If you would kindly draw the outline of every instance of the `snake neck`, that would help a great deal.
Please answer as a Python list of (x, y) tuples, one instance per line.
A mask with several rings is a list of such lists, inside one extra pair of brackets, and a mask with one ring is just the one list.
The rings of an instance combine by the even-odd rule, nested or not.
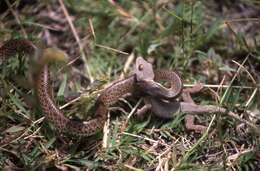
[(119, 80), (115, 82), (103, 90), (101, 94), (98, 99), (98, 102), (102, 103), (107, 107), (115, 103), (119, 100), (119, 98), (123, 97), (126, 95), (134, 93), (136, 90), (136, 79), (135, 75), (133, 75), (121, 80)]
[(64, 129), (66, 124), (68, 121), (68, 120), (63, 114), (52, 99), (51, 94), (50, 96), (49, 78), (50, 74), (49, 73), (48, 67), (46, 64), (42, 69), (37, 77), (36, 82), (36, 88), (37, 94), (39, 101), (41, 107), (46, 116), (47, 120), (51, 121), (57, 128), (58, 129)]

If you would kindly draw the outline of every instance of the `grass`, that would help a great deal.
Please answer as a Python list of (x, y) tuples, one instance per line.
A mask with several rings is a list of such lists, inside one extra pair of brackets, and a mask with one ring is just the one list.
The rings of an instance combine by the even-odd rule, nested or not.
[[(237, 113), (243, 118), (248, 119), (249, 115), (243, 111), (259, 114), (259, 91), (253, 88), (242, 89), (247, 86), (252, 87), (259, 85), (259, 32), (256, 27), (260, 20), (252, 20), (241, 16), (236, 23), (221, 16), (225, 12), (227, 16), (235, 14), (239, 14), (238, 5), (233, 4), (198, 1), (111, 1), (91, 1), (87, 0), (75, 1), (65, 0), (64, 4), (68, 13), (72, 18), (73, 25), (69, 25), (62, 9), (60, 1), (49, 1), (26, 5), (22, 8), (23, 1), (17, 1), (0, 15), (0, 40), (6, 40), (10, 38), (28, 37), (38, 43), (42, 40), (50, 42), (50, 46), (58, 47), (67, 52), (72, 60), (77, 58), (74, 63), (62, 69), (54, 66), (52, 75), (55, 99), (61, 105), (70, 104), (63, 109), (67, 115), (73, 118), (88, 119), (93, 110), (89, 111), (96, 99), (98, 92), (106, 85), (119, 78), (132, 54), (136, 56), (141, 56), (155, 61), (154, 66), (158, 68), (164, 68), (178, 70), (185, 84), (193, 84), (199, 81), (207, 84), (209, 88), (204, 88), (202, 92), (195, 95), (194, 99), (197, 103), (221, 105)], [(0, 148), (0, 165), (3, 170), (55, 170), (160, 170), (257, 170), (259, 166), (259, 137), (250, 131), (239, 134), (235, 128), (240, 124), (233, 119), (215, 114), (211, 116), (205, 115), (197, 117), (198, 122), (209, 127), (205, 134), (199, 134), (186, 130), (184, 126), (184, 114), (178, 114), (174, 119), (166, 121), (149, 115), (144, 121), (138, 121), (132, 113), (143, 104), (136, 99), (123, 99), (111, 109), (109, 121), (104, 133), (99, 133), (93, 136), (82, 138), (61, 135), (54, 131), (52, 126), (43, 120), (44, 115), (35, 101), (34, 93), (28, 85), (24, 76), (14, 83), (14, 73), (27, 73), (28, 67), (27, 61), (20, 61), (16, 58), (10, 58), (5, 65), (1, 65), (0, 100), (1, 137), (9, 136), (13, 137), (9, 143)], [(256, 6), (253, 1), (236, 1), (246, 8), (243, 10), (253, 11)], [(238, 86), (240, 88), (210, 88), (221, 84)], [(67, 101), (66, 98), (74, 94), (82, 96), (76, 101)], [(125, 74), (129, 74), (133, 70), (131, 65)], [(227, 8), (231, 10), (222, 12), (217, 6), (223, 9)], [(75, 26), (76, 34), (71, 30)], [(81, 41), (76, 40), (77, 35)]]

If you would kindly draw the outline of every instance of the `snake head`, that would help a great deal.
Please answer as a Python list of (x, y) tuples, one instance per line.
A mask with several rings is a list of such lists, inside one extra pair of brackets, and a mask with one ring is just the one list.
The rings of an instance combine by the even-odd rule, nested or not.
[(47, 48), (43, 49), (39, 48), (38, 50), (37, 48), (33, 56), (33, 60), (30, 60), (30, 67), (31, 73), (33, 76), (33, 77), (37, 76), (44, 66), (45, 65), (47, 65), (51, 63), (58, 62), (64, 62), (64, 63), (68, 61), (68, 55), (63, 51), (56, 48)]
[(44, 66), (44, 64), (47, 64), (54, 61), (57, 62), (55, 61), (59, 62), (59, 61), (63, 62), (67, 62), (68, 60), (69, 59), (67, 54), (63, 51), (56, 48), (47, 48), (43, 50), (41, 59), (40, 60)]
[(67, 54), (63, 51), (56, 48), (48, 48), (42, 49), (40, 48), (35, 50), (32, 60), (29, 62), (31, 62), (31, 66), (37, 70), (40, 70), (44, 65), (49, 64), (55, 62), (67, 62), (68, 60), (69, 59)]
[(136, 59), (136, 63), (135, 67), (134, 72), (136, 76), (137, 81), (149, 80), (153, 80), (154, 78), (154, 74), (152, 64), (148, 62), (141, 57), (139, 57)]

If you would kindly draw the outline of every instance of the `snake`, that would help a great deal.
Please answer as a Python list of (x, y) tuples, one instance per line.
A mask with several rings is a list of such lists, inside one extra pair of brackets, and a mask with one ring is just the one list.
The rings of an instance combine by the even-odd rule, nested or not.
[[(103, 90), (102, 90), (95, 103), (96, 109), (93, 118), (84, 122), (72, 120), (65, 116), (63, 112), (55, 102), (51, 94), (50, 77), (49, 62), (54, 59), (61, 58), (63, 55), (62, 51), (50, 48), (42, 49), (33, 44), (32, 41), (25, 39), (12, 39), (3, 43), (3, 44), (0, 48), (0, 60), (3, 60), (17, 53), (27, 53), (30, 57), (34, 53), (39, 51), (38, 56), (40, 57), (33, 59), (41, 61), (37, 67), (37, 72), (34, 71), (33, 76), (34, 87), (36, 92), (39, 104), (48, 122), (54, 125), (55, 129), (60, 132), (80, 136), (90, 136), (95, 134), (102, 129), (107, 119), (107, 114), (109, 107), (117, 102), (122, 97), (129, 94), (135, 94), (138, 92), (148, 97), (151, 96), (155, 98), (172, 99), (176, 98), (182, 92), (182, 81), (176, 72), (167, 70), (157, 70), (153, 71), (152, 65), (141, 57), (138, 57), (136, 61), (135, 72), (127, 77), (116, 81)], [(166, 88), (159, 83), (161, 81), (166, 81), (170, 83), (170, 88)]]

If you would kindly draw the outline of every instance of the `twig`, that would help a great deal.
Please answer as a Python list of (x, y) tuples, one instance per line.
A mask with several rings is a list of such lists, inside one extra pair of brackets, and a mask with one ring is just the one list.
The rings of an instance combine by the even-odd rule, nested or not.
[(134, 114), (140, 104), (141, 104), (142, 100), (140, 99), (137, 103), (133, 109), (132, 107), (132, 109), (128, 116), (126, 120), (123, 124), (121, 128), (121, 132), (123, 132), (126, 128), (129, 121), (129, 120), (133, 114)]
[(260, 135), (260, 132), (258, 127), (252, 123), (246, 120), (239, 117), (239, 116), (232, 112), (228, 112), (227, 114), (231, 117), (241, 122), (242, 123), (243, 123), (250, 127), (254, 130), (256, 134)]
[(94, 44), (98, 47), (104, 48), (110, 50), (111, 50), (118, 53), (126, 55), (129, 55), (129, 53), (118, 50), (110, 47), (98, 44)]
[(87, 20), (89, 21), (89, 23), (92, 35), (93, 35), (94, 39), (96, 39), (95, 33), (92, 21), (92, 19)]
[(124, 164), (125, 167), (131, 170), (136, 171), (144, 171), (142, 169), (136, 168), (127, 164)]
[[(251, 89), (260, 88), (260, 85), (255, 86), (257, 87), (249, 86), (235, 86), (231, 85), (233, 86), (227, 85), (218, 85), (204, 84), (203, 87), (208, 88), (229, 88), (244, 89)], [(197, 84), (184, 84), (184, 87), (192, 87)]]
[(248, 75), (255, 85), (256, 83), (256, 81), (247, 69), (242, 65), (234, 60), (231, 61), (233, 62), (243, 69), (244, 69), (244, 70)]
[(120, 79), (123, 79), (124, 75), (128, 70), (133, 61), (135, 56), (134, 53), (131, 53), (128, 57), (124, 65), (123, 71), (120, 76)]
[(232, 86), (232, 82), (233, 83), (240, 72), (241, 68), (241, 66), (243, 66), (247, 60), (249, 56), (248, 54), (242, 63), (237, 70), (237, 71), (233, 77), (228, 87), (224, 93), (220, 101), (220, 105), (221, 104), (224, 102), (225, 98), (227, 95)]
[(110, 120), (111, 122), (110, 117), (110, 112), (108, 112), (107, 115), (107, 119), (104, 125), (103, 129), (102, 148), (104, 149), (108, 148), (108, 138), (110, 130), (109, 128), (110, 128), (109, 124), (110, 126)]
[(77, 57), (68, 62), (67, 64), (58, 70), (58, 73), (62, 72), (63, 70), (71, 65), (77, 61), (80, 57), (81, 56)]
[(253, 92), (252, 94), (245, 105), (245, 107), (248, 107), (249, 105), (252, 101), (256, 94), (258, 90), (257, 87)]
[(60, 111), (61, 110), (72, 104), (81, 99), (81, 96), (80, 96), (78, 97), (77, 97), (73, 99), (67, 103), (62, 106), (59, 107)]
[[(232, 61), (240, 67), (244, 69), (244, 70), (249, 76), (253, 83), (256, 85), (258, 83), (256, 81), (247, 69), (239, 63), (233, 60)], [(247, 102), (245, 106), (247, 107), (252, 101), (258, 90), (256, 87), (255, 89)]]
[(25, 38), (28, 38), (28, 36), (24, 28), (21, 23), (21, 21), (19, 17), (15, 11), (13, 10), (12, 6), (9, 1), (10, 0), (5, 0), (6, 3), (12, 14), (15, 18), (16, 21), (19, 25), (21, 29), (21, 31), (22, 31)]
[(93, 78), (89, 70), (88, 64), (86, 58), (86, 56), (84, 52), (83, 47), (81, 43), (78, 35), (72, 21), (66, 8), (63, 2), (63, 0), (59, 0), (60, 5), (68, 22), (74, 36), (80, 49), (80, 52), (82, 56), (82, 61), (83, 59), (85, 66), (84, 64), (85, 71), (88, 75), (91, 82), (93, 82), (94, 79)]
[(128, 12), (118, 4), (117, 4), (115, 0), (108, 0), (108, 2), (114, 6), (114, 8), (115, 6), (117, 10), (120, 15), (126, 18), (131, 19), (135, 19), (135, 17)]
[(146, 137), (144, 137), (137, 135), (126, 132), (122, 132), (123, 135), (126, 135), (141, 139), (143, 139), (149, 141), (153, 143), (158, 143), (165, 146), (169, 147), (169, 145), (164, 143), (162, 143), (159, 141), (154, 140)]
[(235, 22), (241, 22), (254, 21), (259, 22), (260, 20), (260, 18), (236, 18), (238, 19), (233, 19), (225, 20), (225, 24), (227, 21), (228, 23)]
[(232, 163), (234, 163), (239, 157), (248, 153), (254, 152), (254, 150), (252, 149), (247, 149), (243, 151), (239, 151), (238, 153), (231, 155), (227, 158), (228, 162), (228, 165), (232, 165)]
[(29, 21), (27, 21), (23, 23), (25, 24), (23, 25), (27, 25), (32, 26), (32, 25), (43, 28), (50, 30), (57, 31), (58, 31), (60, 30), (53, 27), (43, 24), (31, 22)]
[(242, 40), (244, 41), (241, 42), (240, 38), (239, 40), (239, 37), (235, 31), (232, 27), (230, 23), (229, 22), (225, 22), (225, 24), (231, 31), (231, 33), (233, 33), (235, 37), (236, 37), (239, 42), (240, 43), (243, 43), (249, 52), (250, 52), (250, 50), (249, 46), (245, 40), (243, 38)]
[(181, 160), (180, 159), (176, 166), (177, 169), (183, 161), (184, 163), (188, 158), (200, 144), (204, 141), (208, 134), (210, 129), (213, 124), (216, 117), (216, 115), (213, 115), (213, 118), (212, 118), (210, 123), (206, 131), (198, 141), (187, 151)]

